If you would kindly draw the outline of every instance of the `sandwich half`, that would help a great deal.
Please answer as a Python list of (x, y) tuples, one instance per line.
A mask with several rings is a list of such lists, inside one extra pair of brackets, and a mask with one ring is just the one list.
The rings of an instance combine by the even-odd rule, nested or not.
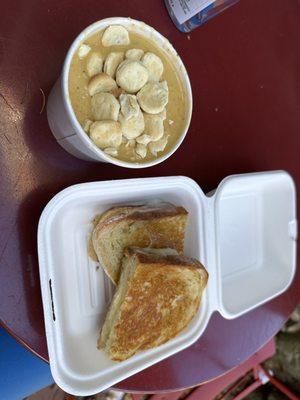
[(174, 250), (163, 249), (159, 250), (130, 248), (125, 251), (122, 263), (122, 271), (119, 283), (106, 317), (98, 342), (98, 348), (103, 348), (111, 359), (117, 361), (123, 361), (134, 355), (137, 351), (157, 347), (174, 337), (189, 324), (197, 312), (200, 304), (202, 294), (208, 281), (208, 273), (198, 260), (174, 254)]
[(184, 238), (188, 212), (182, 207), (178, 207), (168, 203), (158, 203), (150, 205), (116, 207), (109, 210), (100, 216), (92, 234), (92, 241), (95, 252), (106, 273), (115, 284), (119, 281), (121, 262), (125, 248), (132, 246), (140, 247), (144, 248), (148, 247), (157, 248), (173, 248), (179, 253), (184, 252)]

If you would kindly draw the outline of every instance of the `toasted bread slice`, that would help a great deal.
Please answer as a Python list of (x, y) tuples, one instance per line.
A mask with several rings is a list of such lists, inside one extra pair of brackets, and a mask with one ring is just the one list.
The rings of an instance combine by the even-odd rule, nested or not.
[(133, 356), (139, 350), (143, 350), (159, 346), (174, 337), (188, 325), (195, 315), (199, 307), (202, 294), (208, 279), (208, 273), (199, 261), (172, 253), (172, 250), (158, 250), (130, 248), (125, 251), (122, 263), (122, 271), (119, 283), (111, 304), (98, 341), (98, 348), (104, 348), (112, 360), (121, 361)]
[(177, 207), (169, 203), (158, 203), (154, 205), (130, 206), (115, 207), (105, 212), (99, 219), (93, 231), (92, 236), (93, 246), (99, 260), (107, 274), (116, 285), (118, 281), (120, 273), (121, 261), (125, 248), (132, 246), (143, 247), (162, 248), (166, 247), (173, 248), (182, 254), (184, 248), (184, 235), (188, 212), (182, 207)]

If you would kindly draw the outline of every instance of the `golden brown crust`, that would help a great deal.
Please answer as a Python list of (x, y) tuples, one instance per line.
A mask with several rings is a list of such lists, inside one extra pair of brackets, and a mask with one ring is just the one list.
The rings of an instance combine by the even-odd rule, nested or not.
[(116, 215), (130, 212), (135, 206), (131, 206), (117, 207), (117, 206), (109, 209), (100, 215), (96, 216), (93, 221), (94, 222), (94, 226), (95, 228), (98, 224), (103, 223), (116, 216)]
[[(118, 282), (120, 271), (122, 258), (124, 249), (129, 246), (150, 247), (158, 248), (167, 247), (174, 248), (181, 254), (184, 249), (184, 233), (188, 212), (182, 207), (178, 207), (168, 203), (158, 203), (138, 206), (129, 206), (115, 207), (105, 212), (98, 220), (98, 222), (93, 231), (92, 236), (93, 246), (99, 260), (107, 274), (114, 283)], [(116, 250), (116, 246), (112, 243), (112, 237), (118, 228), (120, 231), (117, 241), (124, 244), (123, 249)], [(116, 263), (115, 259), (119, 260)]]
[(137, 206), (129, 206), (115, 207), (110, 209), (104, 213), (103, 218), (100, 219), (97, 226), (97, 230), (101, 230), (108, 226), (111, 226), (112, 223), (117, 223), (121, 221), (128, 220), (136, 221), (141, 220), (151, 220), (158, 219), (175, 216), (183, 215), (187, 215), (188, 213), (184, 208), (179, 206), (175, 206), (169, 203), (162, 203), (155, 205), (148, 204)]
[(166, 267), (170, 265), (173, 266), (184, 266), (187, 268), (197, 268), (202, 269), (203, 267), (201, 263), (197, 259), (179, 255), (164, 255), (163, 253), (159, 253), (153, 252), (151, 248), (145, 249), (133, 247), (130, 247), (125, 250), (124, 255), (127, 256), (136, 255), (138, 259), (141, 264), (158, 264), (158, 267)]
[[(149, 262), (150, 256), (132, 249), (126, 253), (125, 257), (137, 257), (137, 264), (134, 275), (131, 280), (126, 296), (121, 306), (119, 318), (114, 327), (114, 340), (110, 343), (109, 354), (113, 360), (122, 361), (134, 355), (137, 351), (155, 347), (164, 343), (174, 337), (186, 327), (194, 317), (199, 307), (202, 293), (207, 283), (208, 273), (198, 260), (177, 256), (168, 256), (158, 263), (158, 258), (154, 256), (154, 262)], [(192, 260), (192, 264), (188, 264), (188, 260)], [(172, 260), (177, 263), (172, 264)]]

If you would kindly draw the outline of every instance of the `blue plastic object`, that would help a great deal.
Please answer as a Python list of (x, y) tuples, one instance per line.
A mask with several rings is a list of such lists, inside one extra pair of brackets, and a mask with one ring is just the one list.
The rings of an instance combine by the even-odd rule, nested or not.
[[(187, 33), (198, 27), (202, 25), (209, 20), (219, 14), (232, 5), (238, 2), (240, 0), (205, 0), (165, 0), (165, 3), (171, 18), (174, 23), (179, 30), (183, 32)], [(186, 15), (186, 18), (182, 18), (183, 15)]]
[(4, 329), (0, 327), (0, 400), (20, 400), (29, 395), (53, 383), (53, 379), (50, 370), (49, 365), (27, 350), (8, 334)]

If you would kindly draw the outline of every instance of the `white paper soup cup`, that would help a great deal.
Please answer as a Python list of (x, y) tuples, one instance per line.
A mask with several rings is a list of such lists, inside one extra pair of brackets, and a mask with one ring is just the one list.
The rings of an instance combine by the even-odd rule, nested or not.
[[(75, 39), (68, 52), (65, 60), (61, 77), (57, 81), (50, 93), (47, 105), (47, 115), (50, 128), (58, 143), (68, 152), (78, 158), (91, 161), (108, 162), (117, 165), (129, 168), (143, 168), (155, 165), (163, 161), (172, 155), (180, 145), (185, 137), (190, 123), (192, 110), (192, 95), (190, 83), (188, 75), (183, 63), (175, 50), (168, 40), (153, 28), (140, 21), (133, 20), (129, 18), (115, 17), (101, 20), (89, 26)], [(186, 122), (181, 134), (174, 146), (166, 153), (154, 160), (143, 163), (125, 162), (109, 156), (96, 146), (90, 139), (79, 123), (76, 117), (70, 101), (68, 86), (68, 82), (70, 66), (72, 59), (80, 44), (89, 36), (113, 24), (119, 24), (147, 38), (151, 38), (158, 46), (166, 51), (178, 74), (183, 84), (187, 99), (187, 109)]]

